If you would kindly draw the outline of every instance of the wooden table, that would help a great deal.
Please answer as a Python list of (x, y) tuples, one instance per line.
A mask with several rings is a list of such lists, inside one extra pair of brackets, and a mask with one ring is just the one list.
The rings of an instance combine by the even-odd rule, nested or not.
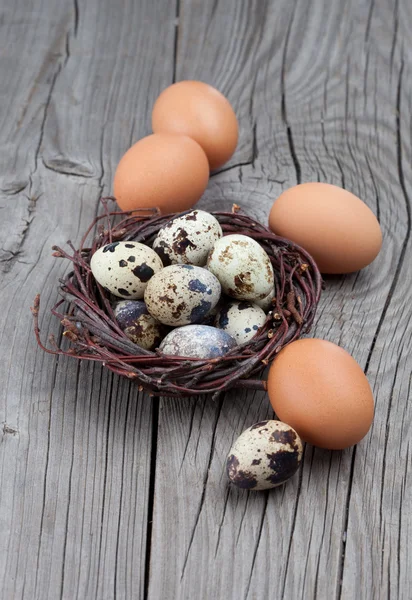
[[(2, 0), (0, 7), (0, 141), (1, 379), (0, 595), (1, 599), (259, 599), (408, 599), (412, 597), (411, 393), (412, 335), (411, 241), (412, 5), (408, 0), (105, 0)], [(150, 132), (151, 107), (159, 92), (175, 80), (192, 78), (207, 81), (227, 94), (240, 120), (240, 144), (230, 163), (212, 177), (199, 208), (230, 209), (234, 201), (265, 224), (270, 206), (282, 190), (299, 182), (318, 180), (340, 185), (360, 196), (378, 216), (384, 233), (383, 249), (374, 263), (356, 275), (328, 278), (312, 333), (346, 347), (365, 369), (376, 398), (376, 415), (370, 434), (354, 449), (333, 453), (306, 446), (302, 471), (286, 485), (265, 494), (229, 488), (224, 471), (225, 459), (235, 437), (254, 422), (272, 416), (266, 393), (229, 392), (217, 403), (208, 398), (152, 399), (138, 392), (136, 386), (95, 365), (43, 354), (35, 345), (30, 308), (36, 292), (42, 292), (41, 327), (43, 339), (61, 330), (48, 311), (56, 300), (56, 284), (69, 265), (52, 257), (51, 245), (78, 242), (96, 213), (100, 196), (110, 194), (115, 166), (130, 144)]]

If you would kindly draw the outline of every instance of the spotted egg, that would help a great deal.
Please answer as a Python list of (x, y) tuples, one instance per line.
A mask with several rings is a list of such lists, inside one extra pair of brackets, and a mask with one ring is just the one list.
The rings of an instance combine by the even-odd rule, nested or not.
[(189, 265), (170, 265), (155, 274), (149, 282), (145, 291), (144, 299), (149, 312), (153, 317), (162, 323), (172, 326), (178, 326), (202, 322), (207, 315), (216, 305), (220, 297), (221, 287), (217, 278), (205, 268)]
[(262, 299), (258, 299), (254, 300), (254, 303), (266, 312), (273, 308), (273, 302), (272, 302), (275, 297), (276, 293), (275, 290), (275, 286), (273, 286), (273, 287), (269, 293), (266, 297)]
[(215, 326), (227, 332), (236, 340), (237, 344), (242, 344), (252, 339), (265, 322), (266, 318), (265, 312), (258, 306), (248, 301), (234, 301), (226, 304), (221, 307), (216, 317)]
[(129, 339), (139, 346), (148, 350), (152, 350), (158, 346), (168, 331), (167, 327), (159, 322), (150, 315), (144, 302), (137, 300), (125, 300), (116, 303), (114, 307), (114, 315), (119, 326)]
[(160, 351), (167, 355), (205, 359), (215, 358), (223, 356), (230, 350), (237, 345), (235, 340), (226, 332), (207, 325), (187, 325), (172, 330), (163, 340), (159, 348)]
[(223, 291), (231, 297), (241, 300), (253, 300), (266, 298), (274, 286), (274, 275), (272, 265), (268, 255), (258, 242), (247, 236), (239, 234), (230, 234), (217, 241), (209, 255), (207, 263), (207, 267), (220, 281)]
[(106, 245), (97, 250), (91, 257), (90, 265), (93, 276), (104, 288), (115, 296), (130, 299), (141, 299), (148, 282), (152, 276), (163, 268), (162, 262), (158, 255), (149, 247), (137, 242), (118, 241)]
[(215, 242), (222, 237), (222, 229), (217, 219), (211, 214), (201, 210), (194, 210), (170, 220), (159, 232), (153, 243), (153, 248), (161, 258), (164, 265), (177, 264), (190, 264), (200, 266), (205, 266), (209, 252), (213, 247)]
[(244, 431), (237, 439), (231, 449), (226, 464), (227, 475), (232, 483), (240, 488), (257, 491), (272, 488), (282, 484), (295, 474), (301, 462), (303, 449), (302, 442), (295, 430), (283, 422), (274, 420), (267, 420), (256, 423)]

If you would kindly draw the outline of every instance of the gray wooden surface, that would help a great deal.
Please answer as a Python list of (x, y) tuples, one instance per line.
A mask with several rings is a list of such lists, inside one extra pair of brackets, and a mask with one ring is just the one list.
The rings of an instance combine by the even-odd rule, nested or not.
[[(0, 267), (1, 271), (0, 452), (0, 597), (4, 599), (275, 599), (410, 599), (412, 594), (411, 405), (412, 328), (411, 205), (412, 183), (412, 2), (406, 0), (179, 0), (12, 0), (0, 0)], [(379, 258), (360, 274), (328, 278), (312, 334), (341, 344), (364, 366), (376, 396), (376, 417), (370, 434), (354, 449), (333, 453), (306, 446), (301, 473), (283, 487), (267, 493), (240, 491), (227, 486), (223, 466), (232, 442), (245, 427), (272, 414), (264, 393), (230, 392), (217, 403), (203, 397), (178, 400), (148, 398), (130, 384), (96, 366), (43, 354), (35, 345), (29, 308), (36, 293), (42, 291), (41, 329), (44, 338), (60, 329), (48, 312), (56, 298), (56, 283), (68, 267), (51, 256), (51, 245), (78, 241), (98, 209), (98, 196), (109, 193), (116, 162), (131, 143), (149, 132), (151, 106), (158, 93), (175, 79), (199, 78), (220, 88), (233, 103), (242, 127), (239, 146), (230, 163), (214, 176), (199, 206), (207, 209), (230, 208), (234, 201), (265, 223), (270, 205), (283, 189), (301, 181), (320, 180), (342, 185), (360, 196), (378, 215), (385, 238)]]

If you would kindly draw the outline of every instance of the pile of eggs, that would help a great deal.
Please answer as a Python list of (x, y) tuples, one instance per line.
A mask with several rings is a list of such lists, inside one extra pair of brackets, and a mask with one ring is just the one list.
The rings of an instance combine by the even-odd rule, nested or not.
[(165, 355), (206, 359), (222, 356), (235, 347), (250, 341), (266, 321), (268, 309), (274, 296), (274, 273), (269, 256), (255, 240), (245, 235), (233, 234), (224, 236), (219, 222), (212, 214), (199, 210), (193, 210), (171, 219), (159, 231), (151, 247), (133, 240), (113, 242), (98, 249), (91, 257), (90, 266), (95, 279), (114, 299), (114, 312), (118, 325), (135, 344), (147, 350), (159, 349)]
[[(114, 176), (114, 194), (120, 209), (127, 211), (158, 208), (162, 214), (183, 213), (169, 221), (158, 233), (151, 247), (132, 240), (115, 242), (98, 249), (91, 258), (91, 269), (95, 279), (114, 297), (114, 312), (118, 325), (134, 343), (148, 350), (156, 349), (166, 355), (204, 359), (219, 357), (250, 341), (271, 316), (272, 301), (275, 295), (275, 280), (271, 261), (259, 243), (244, 235), (224, 235), (216, 217), (200, 210), (191, 210), (207, 187), (210, 171), (221, 167), (234, 153), (238, 138), (238, 124), (234, 111), (225, 97), (214, 88), (202, 82), (182, 81), (164, 90), (155, 103), (152, 114), (153, 133), (134, 144), (121, 159)], [(373, 419), (374, 401), (370, 386), (361, 368), (345, 350), (325, 340), (301, 339), (284, 347), (270, 366), (267, 384), (268, 396), (278, 420), (261, 421), (246, 429), (234, 443), (227, 459), (227, 476), (236, 486), (250, 490), (268, 489), (284, 483), (297, 471), (302, 458), (303, 442), (330, 449), (343, 449), (358, 443), (368, 432)], [(326, 183), (304, 183), (284, 191), (274, 203), (268, 216), (270, 230), (279, 236), (290, 239), (312, 255), (322, 274), (352, 273), (370, 264), (381, 250), (382, 236), (378, 221), (367, 205), (348, 191)]]

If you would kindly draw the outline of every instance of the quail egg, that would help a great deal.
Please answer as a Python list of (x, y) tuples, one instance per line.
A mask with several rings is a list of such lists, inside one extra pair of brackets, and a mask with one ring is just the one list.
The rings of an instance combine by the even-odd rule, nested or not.
[(144, 298), (149, 313), (160, 322), (172, 326), (178, 326), (201, 322), (216, 305), (220, 297), (221, 287), (217, 278), (205, 268), (189, 265), (169, 265), (154, 275), (149, 282), (145, 291)]
[(234, 298), (241, 300), (253, 300), (266, 298), (274, 286), (274, 277), (273, 268), (269, 257), (260, 244), (251, 238), (240, 234), (230, 234), (217, 241), (209, 255), (207, 263), (207, 267), (219, 280), (225, 293)]
[(237, 345), (235, 340), (226, 332), (207, 325), (188, 325), (171, 330), (163, 340), (159, 348), (161, 352), (168, 355), (204, 359), (216, 358), (224, 355)]
[(133, 300), (125, 300), (116, 303), (114, 310), (114, 315), (119, 326), (129, 339), (139, 346), (148, 350), (158, 347), (161, 341), (168, 331), (168, 328), (156, 320), (150, 315), (144, 302)]
[(92, 274), (99, 284), (115, 296), (130, 299), (139, 299), (143, 297), (146, 286), (151, 277), (163, 268), (162, 262), (158, 255), (149, 247), (137, 242), (118, 241), (106, 245), (100, 248), (92, 255), (90, 263)]
[(215, 326), (229, 333), (235, 340), (238, 344), (242, 344), (252, 339), (259, 329), (265, 323), (266, 315), (264, 311), (258, 306), (247, 301), (234, 301), (228, 303), (221, 308), (216, 317)]
[(302, 442), (295, 430), (283, 422), (274, 420), (267, 420), (256, 423), (244, 431), (237, 439), (231, 449), (226, 464), (227, 474), (231, 482), (240, 488), (258, 491), (275, 487), (282, 484), (295, 474), (300, 464), (303, 450)]
[(222, 230), (220, 225), (216, 218), (211, 214), (201, 210), (194, 210), (177, 217), (168, 222), (159, 232), (153, 243), (153, 248), (161, 258), (164, 265), (177, 264), (190, 264), (200, 266), (205, 266), (208, 255), (215, 242), (222, 237)]

